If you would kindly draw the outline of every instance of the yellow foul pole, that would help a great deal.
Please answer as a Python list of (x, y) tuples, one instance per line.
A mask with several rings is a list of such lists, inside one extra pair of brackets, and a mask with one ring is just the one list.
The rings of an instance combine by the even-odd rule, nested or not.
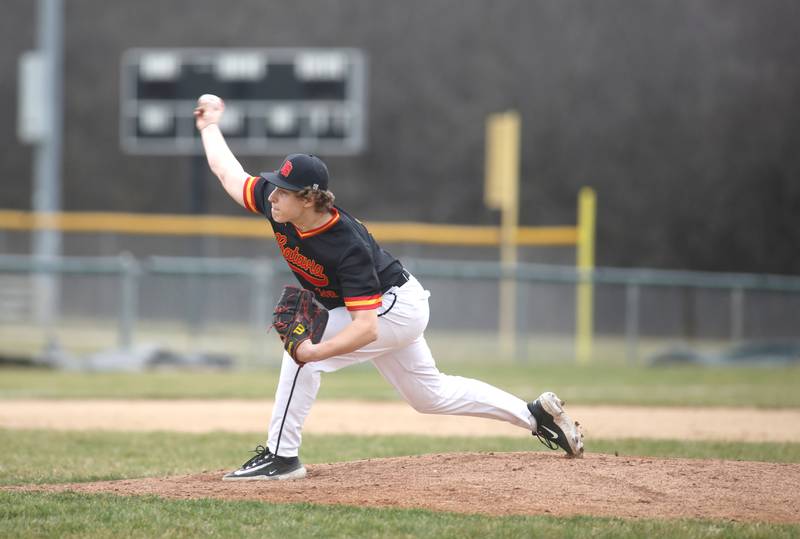
[(515, 111), (489, 115), (487, 122), (486, 133), (485, 203), (490, 208), (501, 209), (500, 251), (501, 264), (506, 275), (501, 279), (499, 305), (499, 333), (501, 353), (508, 358), (515, 354), (516, 334), (516, 281), (514, 275), (517, 263), (517, 244), (519, 213), (520, 126), (519, 114)]
[(576, 295), (576, 355), (578, 362), (584, 364), (589, 362), (592, 356), (593, 332), (593, 282), (591, 276), (595, 266), (595, 236), (596, 198), (594, 190), (588, 187), (583, 187), (579, 193), (577, 258), (577, 264), (580, 280), (577, 286)]

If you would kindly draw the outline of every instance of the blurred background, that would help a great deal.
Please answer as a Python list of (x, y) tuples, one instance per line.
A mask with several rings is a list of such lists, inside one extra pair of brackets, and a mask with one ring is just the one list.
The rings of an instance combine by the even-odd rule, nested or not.
[[(662, 362), (797, 361), (800, 351), (800, 123), (799, 4), (790, 0), (730, 1), (412, 1), (403, 3), (345, 0), (333, 2), (244, 0), (231, 4), (194, 1), (107, 3), (94, 0), (6, 0), (0, 26), (0, 149), (0, 354), (8, 361), (38, 361), (69, 368), (137, 368), (158, 363), (250, 367), (279, 361), (277, 341), (264, 333), (277, 291), (293, 279), (275, 248), (268, 226), (233, 204), (207, 169), (190, 122), (194, 98), (214, 92), (229, 102), (228, 138), (248, 172), (276, 169), (285, 153), (308, 150), (328, 162), (337, 203), (366, 222), (383, 246), (402, 259), (433, 293), (429, 339), (437, 357), (459, 360)], [(485, 204), (487, 119), (513, 110), (520, 122), (515, 222), (531, 241), (502, 242), (503, 211)], [(588, 186), (596, 196), (596, 213), (580, 228), (579, 191)], [(422, 234), (411, 234), (397, 223), (421, 224)], [(497, 330), (510, 312), (514, 331)], [(47, 221), (41, 214), (56, 212), (68, 217)], [(423, 228), (431, 224), (474, 228)]]

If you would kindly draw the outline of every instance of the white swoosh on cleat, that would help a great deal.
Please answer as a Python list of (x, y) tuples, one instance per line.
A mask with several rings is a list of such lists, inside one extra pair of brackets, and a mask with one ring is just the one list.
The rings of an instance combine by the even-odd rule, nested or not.
[(541, 427), (551, 434), (553, 440), (557, 440), (559, 436), (558, 434), (545, 426), (541, 426)]
[(255, 467), (244, 470), (241, 469), (239, 470), (234, 471), (234, 475), (238, 476), (247, 473), (253, 472), (263, 468), (267, 466), (273, 462), (271, 461), (270, 461), (266, 463)]

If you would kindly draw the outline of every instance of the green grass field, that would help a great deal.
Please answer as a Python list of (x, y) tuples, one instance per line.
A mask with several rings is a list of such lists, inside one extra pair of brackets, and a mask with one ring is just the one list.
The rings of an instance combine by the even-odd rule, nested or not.
[[(797, 537), (800, 526), (683, 520), (630, 520), (582, 517), (569, 518), (539, 517), (487, 517), (409, 510), (283, 505), (212, 500), (180, 501), (148, 497), (0, 492), (0, 537), (101, 537), (126, 535), (137, 537), (210, 535), (228, 537), (297, 536), (308, 537), (538, 537), (544, 535), (566, 537)], [(0, 466), (0, 484), (9, 485), (90, 481), (181, 474), (237, 467), (247, 455), (247, 449), (259, 441), (255, 435), (218, 433), (213, 434), (16, 431), (0, 430), (0, 452), (6, 456)], [(538, 449), (530, 439), (504, 438), (472, 438), (307, 436), (303, 456), (307, 463), (343, 461), (363, 458), (460, 451), (514, 451)], [(593, 443), (592, 451), (637, 455), (671, 456), (800, 462), (800, 444), (692, 443), (634, 440)]]
[(40, 495), (0, 493), (0, 534), (4, 537), (221, 537), (252, 538), (275, 537), (364, 538), (533, 538), (537, 537), (594, 538), (753, 538), (776, 539), (797, 537), (798, 527), (791, 526), (686, 520), (669, 521), (616, 519), (581, 517), (566, 518), (544, 517), (491, 517), (430, 512), (418, 510), (378, 509), (335, 506), (331, 507), (303, 504), (270, 505), (256, 502), (233, 502), (214, 500), (164, 500), (153, 497), (119, 497), (107, 495), (82, 496), (68, 493)]
[[(699, 520), (631, 520), (588, 517), (491, 517), (410, 510), (203, 500), (165, 500), (153, 497), (121, 497), (105, 495), (23, 493), (0, 491), (0, 537), (197, 537), (511, 537), (800, 537), (800, 526)], [(99, 432), (64, 432), (0, 429), (0, 485), (76, 482), (179, 474), (235, 468), (249, 456), (248, 451), (263, 440), (261, 434), (215, 434)], [(654, 369), (596, 365), (585, 368), (548, 364), (498, 364), (487, 366), (473, 364), (441, 365), (443, 371), (483, 379), (522, 395), (533, 395), (549, 387), (573, 403), (668, 405), (748, 406), (800, 408), (800, 369)], [(223, 373), (157, 372), (132, 375), (62, 373), (40, 370), (0, 370), (0, 399), (32, 398), (75, 398), (269, 398), (274, 390), (276, 370)], [(416, 436), (305, 436), (302, 458), (308, 464), (439, 452), (542, 450), (532, 438), (447, 438)], [(749, 443), (630, 440), (587, 441), (587, 451), (628, 455), (800, 463), (800, 443)], [(321, 398), (395, 399), (394, 392), (372, 367), (359, 367), (324, 376)]]
[[(554, 390), (571, 404), (621, 404), (683, 406), (753, 406), (769, 408), (800, 408), (800, 367), (772, 368), (718, 368), (684, 367), (669, 369), (596, 364), (584, 367), (559, 364), (524, 364), (497, 362), (490, 364), (439, 364), (442, 372), (481, 379), (530, 400), (545, 390)], [(278, 372), (274, 369), (226, 372), (153, 372), (137, 374), (111, 373), (86, 374), (35, 369), (2, 369), (0, 373), (0, 399), (29, 398), (152, 398), (174, 399), (189, 398), (213, 399), (234, 398), (255, 399), (272, 398)], [(319, 398), (351, 398), (377, 400), (398, 399), (396, 394), (371, 365), (359, 365), (324, 375)]]
[[(249, 456), (248, 451), (263, 440), (261, 434), (214, 433), (210, 434), (168, 433), (163, 432), (137, 433), (93, 431), (85, 432), (58, 432), (42, 430), (14, 430), (0, 429), (0, 454), (5, 455), (0, 465), (0, 484), (47, 483), (103, 480), (196, 473), (200, 471), (235, 468)], [(532, 437), (490, 437), (480, 438), (458, 437), (318, 435), (306, 434), (302, 454), (303, 461), (310, 464), (431, 453), (489, 451), (505, 452), (520, 451), (547, 451)], [(726, 459), (800, 463), (800, 443), (748, 443), (635, 440), (589, 440), (586, 451), (623, 455)]]

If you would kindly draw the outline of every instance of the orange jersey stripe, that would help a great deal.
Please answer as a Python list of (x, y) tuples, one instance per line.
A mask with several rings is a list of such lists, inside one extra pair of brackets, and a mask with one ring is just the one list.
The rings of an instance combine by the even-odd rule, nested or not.
[(346, 302), (358, 301), (367, 300), (372, 300), (379, 299), (383, 296), (381, 294), (377, 294), (375, 295), (365, 296), (349, 297), (345, 297), (344, 300)]
[(337, 223), (340, 219), (340, 215), (337, 209), (333, 208), (331, 211), (332, 215), (331, 219), (321, 226), (306, 232), (301, 231), (295, 227), (297, 233), (301, 239), (305, 239), (312, 236), (319, 234), (329, 229)]
[(246, 209), (254, 213), (258, 213), (258, 210), (255, 204), (255, 198), (254, 191), (256, 182), (258, 178), (256, 177), (251, 177), (246, 180), (243, 189), (243, 201)]
[(350, 311), (369, 310), (376, 309), (381, 305), (381, 301), (377, 303), (368, 305), (364, 305), (354, 306), (347, 305), (347, 310)]
[(378, 299), (379, 300), (374, 300), (352, 301), (346, 301), (345, 304), (346, 306), (351, 307), (370, 305), (375, 305), (380, 304), (382, 300)]
[(344, 300), (347, 309), (351, 311), (356, 310), (367, 310), (376, 308), (382, 304), (382, 300), (381, 296), (372, 296), (370, 297), (346, 298)]

